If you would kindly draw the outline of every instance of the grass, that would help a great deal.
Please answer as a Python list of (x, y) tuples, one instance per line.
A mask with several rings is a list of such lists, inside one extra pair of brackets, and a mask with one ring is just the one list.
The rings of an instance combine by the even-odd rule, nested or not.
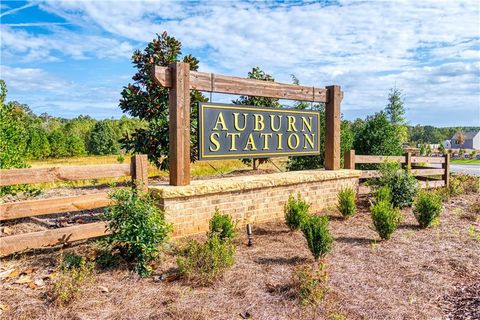
[(478, 159), (459, 159), (455, 160), (451, 160), (451, 163), (458, 164), (476, 165), (480, 165), (480, 160)]

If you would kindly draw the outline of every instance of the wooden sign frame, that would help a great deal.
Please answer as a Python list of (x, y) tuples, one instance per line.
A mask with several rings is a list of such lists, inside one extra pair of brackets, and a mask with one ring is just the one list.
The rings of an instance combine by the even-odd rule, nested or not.
[(178, 186), (190, 184), (190, 90), (252, 96), (258, 96), (290, 100), (321, 102), (326, 103), (325, 117), (326, 123), (325, 134), (326, 138), (325, 151), (325, 161), (324, 165), (326, 170), (340, 170), (340, 107), (343, 96), (340, 86), (334, 85), (322, 88), (265, 81), (200, 72), (190, 71), (188, 63), (176, 62), (167, 67), (155, 66), (152, 71), (154, 82), (163, 87), (170, 88), (169, 99), (169, 130), (170, 146), (169, 153), (170, 175), (170, 184)]

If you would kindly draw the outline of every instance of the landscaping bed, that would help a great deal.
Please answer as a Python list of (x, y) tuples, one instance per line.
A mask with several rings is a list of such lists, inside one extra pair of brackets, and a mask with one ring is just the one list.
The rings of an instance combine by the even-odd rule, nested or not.
[[(109, 271), (95, 270), (92, 281), (85, 284), (78, 297), (68, 305), (64, 306), (50, 301), (46, 294), (60, 252), (46, 249), (43, 253), (27, 254), (2, 260), (0, 275), (2, 283), (0, 290), (0, 317), (11, 319), (136, 319), (144, 318), (173, 319), (296, 319), (304, 318), (327, 319), (421, 319), (441, 318), (461, 319), (478, 316), (472, 308), (478, 308), (480, 269), (480, 219), (469, 211), (471, 204), (480, 201), (480, 194), (458, 196), (446, 202), (438, 226), (420, 230), (410, 208), (403, 210), (403, 221), (390, 240), (381, 242), (372, 228), (367, 199), (360, 201), (357, 215), (345, 221), (335, 210), (319, 213), (330, 216), (330, 228), (335, 239), (332, 253), (326, 257), (328, 276), (328, 294), (319, 305), (303, 306), (299, 303), (292, 281), (292, 272), (300, 265), (312, 266), (313, 260), (300, 231), (292, 232), (281, 222), (254, 225), (254, 247), (246, 247), (247, 237), (241, 229), (235, 241), (237, 252), (234, 266), (226, 272), (225, 276), (209, 287), (193, 287), (177, 276), (174, 244), (167, 245), (153, 277), (141, 278), (121, 265)], [(88, 243), (71, 248), (65, 248), (65, 252), (73, 251), (88, 257), (95, 256), (94, 243)]]

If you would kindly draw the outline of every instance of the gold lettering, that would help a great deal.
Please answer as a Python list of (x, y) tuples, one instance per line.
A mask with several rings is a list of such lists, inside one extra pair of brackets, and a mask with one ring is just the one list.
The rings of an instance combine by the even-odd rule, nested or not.
[(307, 118), (303, 117), (302, 118), (302, 131), (305, 131), (305, 125), (311, 133), (312, 129), (312, 125), (313, 117), (308, 117), (308, 121), (307, 123)]
[(235, 151), (237, 150), (236, 145), (236, 137), (237, 139), (240, 135), (240, 133), (227, 133), (227, 137), (230, 137), (230, 151)]
[(253, 135), (254, 134), (250, 133), (247, 139), (247, 142), (244, 149), (242, 150), (246, 151), (249, 150), (248, 148), (250, 145), (250, 150), (253, 150), (251, 151), (257, 150), (253, 136)]
[(234, 119), (234, 126), (235, 130), (240, 131), (244, 131), (246, 129), (247, 119), (247, 113), (244, 113), (242, 114), (244, 119), (244, 124), (243, 128), (240, 128), (238, 118), (239, 120), (239, 113), (233, 113)]
[(264, 138), (264, 145), (263, 150), (269, 150), (269, 142), (268, 138), (271, 138), (273, 134), (271, 133), (261, 133), (260, 136)]
[[(288, 132), (295, 131), (295, 132), (298, 131), (295, 125), (296, 118), (293, 116), (287, 116), (288, 123), (287, 130)], [(292, 129), (293, 127), (293, 131)]]
[(270, 115), (270, 123), (272, 131), (277, 132), (281, 129), (281, 125), (282, 115), (278, 115), (279, 122), (278, 123), (278, 127), (276, 128), (275, 129), (274, 122), (275, 115)]
[(282, 133), (278, 133), (277, 135), (278, 141), (277, 151), (278, 150), (283, 150), (283, 140), (282, 142), (283, 135)]
[(218, 115), (215, 125), (216, 126), (212, 129), (215, 130), (219, 130), (218, 127), (218, 125), (221, 125), (222, 129), (220, 129), (225, 131), (228, 130), (226, 126), (225, 120), (223, 115), (221, 111)]
[(211, 145), (209, 149), (211, 152), (215, 152), (219, 150), (220, 146), (220, 144), (218, 140), (217, 140), (219, 137), (219, 133), (217, 132), (215, 132), (210, 135), (210, 141), (215, 147), (214, 149)]
[(254, 131), (262, 131), (264, 128), (265, 127), (264, 122), (264, 116), (261, 114), (254, 114)]
[(304, 134), (305, 143), (304, 144), (304, 149), (307, 149), (307, 141), (308, 143), (313, 150), (314, 146), (314, 141), (313, 143), (315, 135), (313, 132), (311, 135)]
[[(292, 150), (297, 148), (300, 142), (299, 137), (296, 133), (292, 133), (288, 138), (287, 143), (288, 147)], [(294, 146), (292, 143), (292, 137), (296, 137), (295, 138), (296, 141)]]

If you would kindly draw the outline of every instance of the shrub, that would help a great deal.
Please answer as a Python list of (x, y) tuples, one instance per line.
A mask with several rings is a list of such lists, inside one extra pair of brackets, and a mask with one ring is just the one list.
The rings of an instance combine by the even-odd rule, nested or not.
[(355, 202), (356, 198), (356, 194), (353, 188), (349, 187), (342, 189), (338, 194), (338, 200), (337, 209), (339, 210), (343, 217), (347, 218), (353, 216), (356, 212), (356, 204)]
[(415, 177), (407, 170), (402, 170), (399, 163), (393, 162), (385, 162), (380, 169), (380, 177), (372, 182), (378, 187), (384, 186), (388, 186), (392, 193), (392, 197), (391, 202), (395, 208), (401, 208), (411, 206), (413, 202), (418, 189), (418, 183)]
[(65, 255), (61, 254), (59, 259), (58, 268), (52, 277), (52, 284), (49, 290), (50, 299), (57, 301), (61, 304), (67, 304), (74, 300), (81, 291), (84, 284), (92, 279), (92, 273), (94, 269), (94, 264), (86, 260), (85, 257), (81, 257), (74, 255)]
[(201, 285), (209, 285), (222, 276), (226, 270), (234, 264), (235, 247), (230, 239), (221, 240), (217, 234), (210, 235), (206, 242), (202, 244), (195, 240), (190, 240), (185, 248), (181, 251), (177, 261), (180, 273), (191, 283)]
[(214, 214), (209, 222), (209, 226), (210, 234), (217, 234), (222, 241), (226, 239), (232, 239), (235, 235), (235, 225), (232, 219), (229, 215), (225, 214), (221, 214), (218, 208), (216, 208)]
[(398, 209), (394, 208), (392, 204), (387, 201), (383, 200), (376, 203), (371, 206), (371, 212), (373, 224), (375, 229), (381, 238), (385, 240), (388, 240), (396, 229), (401, 220), (401, 215)]
[(327, 275), (325, 264), (321, 263), (319, 269), (313, 271), (310, 267), (302, 266), (295, 269), (292, 275), (295, 291), (298, 295), (299, 300), (302, 305), (306, 305), (317, 304), (322, 301), (325, 297), (328, 291), (328, 273)]
[(120, 253), (126, 260), (135, 264), (134, 270), (142, 276), (146, 276), (150, 274), (152, 270), (148, 264), (152, 262), (157, 258), (159, 251), (159, 246), (165, 242), (171, 229), (171, 225), (166, 222), (164, 216), (164, 212), (158, 208), (152, 199), (147, 195), (141, 194), (138, 190), (120, 189), (110, 195), (115, 204), (105, 209), (105, 215), (108, 220), (107, 228), (111, 231), (111, 235), (107, 239), (113, 249), (118, 249)]
[(309, 213), (310, 204), (309, 204), (302, 199), (299, 192), (296, 199), (293, 195), (290, 195), (287, 202), (284, 207), (285, 216), (285, 220), (288, 227), (293, 231), (301, 228), (303, 221), (305, 220)]
[(456, 196), (467, 193), (478, 193), (480, 190), (480, 177), (475, 176), (471, 175), (461, 174), (457, 174), (450, 177), (449, 190), (450, 196)]
[(333, 239), (330, 233), (328, 226), (328, 217), (324, 216), (308, 216), (304, 221), (301, 228), (304, 235), (307, 241), (307, 245), (316, 261), (321, 257), (323, 257), (331, 251)]
[(421, 228), (426, 228), (430, 226), (437, 221), (439, 217), (442, 210), (442, 198), (437, 194), (433, 192), (429, 192), (422, 191), (418, 195), (415, 201), (414, 206), (413, 212), (415, 217), (419, 223)]
[(391, 203), (392, 199), (392, 192), (389, 186), (380, 186), (382, 187), (378, 187), (375, 191), (375, 200), (376, 202), (385, 201)]
[(123, 154), (119, 154), (116, 159), (118, 163), (124, 163), (125, 159), (125, 156)]

